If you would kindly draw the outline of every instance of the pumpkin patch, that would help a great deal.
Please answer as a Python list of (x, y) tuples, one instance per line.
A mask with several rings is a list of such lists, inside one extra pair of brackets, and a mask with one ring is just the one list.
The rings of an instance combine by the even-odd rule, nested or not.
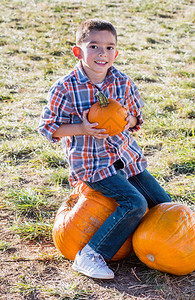
[(195, 214), (189, 207), (176, 203), (162, 203), (152, 208), (143, 218), (140, 224), (134, 233), (132, 240), (135, 253), (141, 261), (151, 268), (176, 275), (185, 275), (194, 271), (195, 269)]

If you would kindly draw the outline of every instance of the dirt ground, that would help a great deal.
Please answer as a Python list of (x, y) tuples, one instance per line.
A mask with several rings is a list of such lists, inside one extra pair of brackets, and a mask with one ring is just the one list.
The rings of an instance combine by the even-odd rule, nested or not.
[(84, 276), (72, 270), (71, 266), (72, 262), (62, 257), (55, 248), (53, 243), (47, 241), (37, 242), (21, 241), (19, 237), (12, 232), (9, 228), (14, 222), (16, 216), (11, 212), (4, 208), (1, 210), (0, 223), (1, 230), (0, 235), (0, 240), (6, 240), (7, 244), (11, 245), (8, 249), (1, 250), (0, 254), (1, 258), (0, 263), (0, 300), (21, 299), (117, 299), (181, 299), (185, 300), (190, 299), (194, 299), (194, 289), (193, 282), (194, 274), (180, 277), (162, 273), (156, 270), (151, 270), (141, 263), (134, 254), (122, 261), (109, 263), (109, 266), (114, 270), (116, 275), (114, 280), (95, 280)]

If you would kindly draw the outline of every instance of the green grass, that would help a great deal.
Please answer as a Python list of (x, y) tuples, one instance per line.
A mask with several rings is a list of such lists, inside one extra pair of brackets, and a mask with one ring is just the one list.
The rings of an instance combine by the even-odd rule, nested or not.
[(25, 221), (22, 219), (17, 219), (15, 223), (10, 229), (12, 230), (21, 237), (22, 240), (36, 240), (37, 242), (42, 240), (51, 240), (52, 238), (52, 228), (53, 224), (50, 222), (49, 222), (46, 220), (39, 217), (39, 220), (37, 221)]
[[(149, 269), (138, 261), (135, 257), (111, 265), (118, 273), (116, 280), (111, 283), (98, 282), (74, 273), (71, 269), (71, 262), (61, 257), (53, 245), (51, 234), (55, 214), (61, 203), (68, 198), (71, 191), (68, 181), (68, 167), (60, 144), (51, 144), (39, 135), (37, 130), (42, 109), (46, 103), (47, 93), (51, 85), (60, 77), (70, 71), (77, 62), (71, 50), (75, 42), (75, 31), (79, 22), (87, 18), (101, 18), (109, 20), (115, 25), (118, 32), (118, 45), (119, 55), (115, 64), (120, 70), (130, 75), (138, 87), (145, 103), (143, 111), (144, 123), (142, 130), (134, 135), (148, 160), (148, 169), (158, 180), (175, 201), (194, 207), (195, 201), (194, 159), (195, 155), (194, 122), (195, 112), (194, 95), (194, 58), (192, 41), (194, 13), (192, 8), (193, 4), (191, 0), (148, 0), (144, 1), (130, 0), (109, 1), (103, 0), (96, 3), (92, 1), (59, 1), (42, 0), (30, 1), (18, 0), (12, 1), (6, 0), (1, 3), (0, 26), (1, 30), (0, 43), (1, 56), (0, 61), (0, 165), (0, 202), (1, 214), (0, 250), (5, 260), (5, 265), (0, 274), (0, 279), (2, 286), (2, 296), (15, 299), (43, 299), (139, 299), (193, 299), (192, 274), (180, 278)], [(41, 259), (44, 254), (48, 259)]]
[(18, 212), (23, 215), (25, 215), (29, 217), (37, 217), (41, 215), (42, 211), (44, 212), (44, 211), (49, 209), (48, 201), (39, 193), (38, 193), (31, 189), (23, 189), (25, 190), (17, 189), (12, 189), (14, 190), (10, 190), (6, 198), (6, 202), (9, 207), (10, 205), (12, 209)]
[(0, 251), (7, 251), (11, 246), (11, 244), (6, 242), (7, 241), (1, 240), (0, 241)]

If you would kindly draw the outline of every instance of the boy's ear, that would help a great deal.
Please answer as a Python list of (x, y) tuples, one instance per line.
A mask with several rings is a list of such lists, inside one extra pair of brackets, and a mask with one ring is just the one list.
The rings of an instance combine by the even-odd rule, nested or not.
[(72, 49), (73, 53), (75, 56), (76, 57), (79, 59), (82, 59), (81, 51), (80, 47), (76, 46), (75, 45)]
[(115, 59), (116, 59), (118, 55), (118, 51), (116, 49), (115, 55)]

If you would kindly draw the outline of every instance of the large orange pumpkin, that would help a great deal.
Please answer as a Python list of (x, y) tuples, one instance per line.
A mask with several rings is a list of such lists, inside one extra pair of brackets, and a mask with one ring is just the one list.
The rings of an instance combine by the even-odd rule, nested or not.
[(151, 268), (176, 275), (185, 275), (195, 270), (195, 214), (189, 207), (176, 203), (162, 203), (152, 208), (143, 218), (140, 224), (133, 235), (133, 248), (136, 254), (141, 261)]
[[(52, 234), (54, 243), (57, 249), (67, 258), (73, 261), (78, 251), (82, 249), (89, 241), (95, 233), (103, 223), (115, 210), (118, 205), (114, 199), (105, 197), (100, 193), (92, 189), (83, 183), (76, 188), (70, 196), (68, 201), (64, 202), (57, 212), (54, 223)], [(132, 240), (130, 236), (111, 260), (120, 260), (124, 258), (129, 255), (132, 250)]]
[(117, 101), (113, 99), (108, 99), (102, 92), (98, 92), (96, 95), (99, 101), (93, 104), (90, 109), (88, 115), (88, 119), (90, 123), (96, 123), (97, 121), (98, 125), (97, 124), (96, 128), (106, 129), (106, 133), (110, 135), (111, 136), (116, 135), (123, 131), (125, 126), (127, 123), (126, 119), (127, 117), (127, 110)]

